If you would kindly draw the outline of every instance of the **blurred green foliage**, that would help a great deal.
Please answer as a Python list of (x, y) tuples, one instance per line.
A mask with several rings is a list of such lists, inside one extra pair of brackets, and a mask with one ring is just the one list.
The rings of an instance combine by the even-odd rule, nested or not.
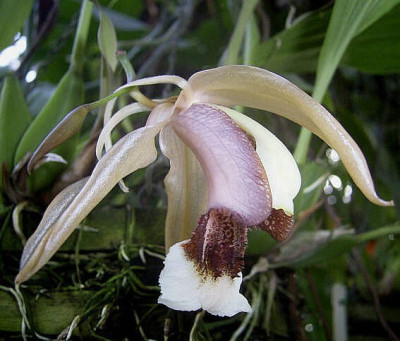
[[(382, 208), (372, 205), (360, 194), (331, 150), (315, 137), (307, 151), (308, 162), (301, 165), (302, 187), (295, 201), (297, 228), (292, 238), (280, 245), (261, 231), (250, 231), (244, 276), (252, 274), (244, 283), (244, 293), (254, 307), (254, 313), (223, 319), (204, 314), (174, 312), (156, 304), (158, 295), (157, 278), (162, 266), (162, 246), (166, 201), (162, 181), (168, 169), (167, 162), (161, 158), (151, 167), (125, 179), (132, 192), (124, 195), (116, 188), (89, 217), (51, 262), (18, 292), (13, 287), (22, 245), (13, 225), (13, 210), (24, 202), (19, 227), (27, 237), (34, 230), (46, 205), (68, 178), (90, 172), (90, 139), (100, 127), (102, 108), (88, 115), (79, 135), (57, 150), (73, 167), (48, 162), (29, 176), (22, 161), (69, 111), (81, 104), (95, 101), (126, 82), (125, 75), (114, 54), (117, 49), (125, 51), (138, 77), (175, 73), (186, 78), (198, 70), (217, 66), (232, 46), (240, 46), (239, 53), (233, 53), (236, 63), (247, 63), (266, 68), (289, 79), (308, 92), (313, 93), (316, 74), (329, 88), (322, 101), (344, 125), (366, 154), (380, 196), (400, 202), (399, 110), (400, 102), (400, 1), (259, 1), (248, 22), (238, 21), (243, 2), (230, 0), (175, 0), (143, 1), (102, 0), (95, 3), (87, 18), (86, 29), (77, 29), (81, 2), (73, 0), (45, 0), (27, 1), (3, 0), (0, 4), (0, 161), (4, 164), (0, 186), (0, 312), (6, 312), (0, 320), (0, 339), (50, 337), (64, 339), (73, 331), (77, 338), (111, 340), (135, 339), (220, 340), (334, 340), (338, 322), (333, 320), (332, 287), (337, 282), (346, 287), (347, 331), (350, 340), (384, 340), (400, 334), (400, 310), (397, 303), (400, 296), (400, 208)], [(270, 128), (294, 152), (300, 128), (283, 120), (248, 109), (248, 114)], [(138, 115), (119, 126), (115, 135), (120, 136), (143, 123), (144, 117)], [(143, 88), (145, 94), (154, 97), (174, 94), (169, 87)], [(13, 60), (6, 56), (21, 37), (26, 40), (26, 48)], [(84, 171), (75, 171), (83, 160), (89, 161)], [(232, 35), (235, 29), (245, 34)], [(128, 100), (121, 97), (121, 106)]]

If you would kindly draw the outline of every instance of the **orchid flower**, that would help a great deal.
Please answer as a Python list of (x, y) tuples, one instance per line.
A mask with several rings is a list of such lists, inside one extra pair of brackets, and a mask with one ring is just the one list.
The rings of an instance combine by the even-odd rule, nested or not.
[[(127, 190), (122, 179), (136, 170), (147, 166), (157, 158), (157, 151), (154, 140), (158, 133), (161, 151), (170, 161), (170, 170), (164, 181), (168, 197), (168, 209), (166, 221), (166, 247), (169, 251), (159, 280), (161, 291), (159, 302), (173, 309), (189, 311), (203, 308), (214, 315), (231, 316), (240, 312), (248, 312), (252, 309), (240, 290), (248, 228), (258, 226), (279, 241), (285, 240), (292, 233), (294, 212), (293, 200), (300, 188), (301, 178), (295, 161), (285, 146), (263, 126), (231, 108), (237, 105), (246, 106), (269, 111), (292, 120), (310, 130), (338, 152), (345, 167), (358, 187), (370, 201), (378, 205), (387, 206), (394, 204), (378, 197), (364, 156), (354, 140), (326, 109), (297, 87), (282, 77), (262, 69), (246, 66), (227, 66), (195, 73), (188, 81), (176, 76), (161, 76), (142, 79), (126, 84), (118, 90), (160, 83), (170, 83), (182, 88), (178, 96), (164, 100), (145, 100), (125, 106), (112, 116), (115, 98), (107, 104), (104, 127), (99, 137), (96, 151), (99, 160), (91, 176), (68, 187), (55, 198), (46, 211), (40, 225), (25, 246), (16, 283), (26, 281), (48, 261), (87, 215), (119, 181), (122, 190)], [(110, 135), (113, 128), (126, 116), (152, 109), (145, 126), (131, 132), (112, 145)]]

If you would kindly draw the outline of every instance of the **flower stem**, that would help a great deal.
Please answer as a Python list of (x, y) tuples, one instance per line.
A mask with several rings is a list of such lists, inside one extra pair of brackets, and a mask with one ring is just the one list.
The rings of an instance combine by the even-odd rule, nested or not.
[(123, 68), (125, 72), (127, 80), (127, 83), (129, 83), (133, 81), (137, 78), (134, 70), (125, 51), (118, 51), (117, 54), (117, 58), (119, 62)]
[(70, 68), (81, 74), (83, 67), (84, 52), (88, 36), (89, 29), (92, 15), (93, 7), (94, 6), (92, 2), (88, 0), (84, 0), (80, 12), (78, 25), (73, 44)]
[(307, 156), (310, 143), (312, 135), (310, 131), (302, 126), (300, 133), (295, 150), (293, 155), (297, 163), (297, 164), (302, 165), (307, 161)]
[[(302, 127), (294, 153), (294, 157), (296, 162), (300, 165), (306, 164), (308, 151), (312, 136), (312, 133), (306, 128)], [(321, 83), (316, 84), (313, 91), (313, 98), (320, 103), (322, 100), (329, 84), (330, 80), (326, 84), (326, 86), (320, 86)]]
[(201, 321), (205, 313), (205, 311), (203, 310), (196, 314), (195, 320), (190, 333), (189, 340), (189, 341), (193, 341), (197, 339), (196, 336), (196, 334), (199, 322)]
[(254, 55), (254, 46), (259, 43), (260, 39), (260, 35), (258, 31), (257, 24), (254, 13), (251, 13), (249, 20), (246, 26), (245, 39), (244, 41), (243, 62), (244, 65), (254, 65), (253, 61), (255, 56)]
[(128, 93), (133, 90), (132, 89), (127, 87), (120, 90), (109, 95), (98, 100), (94, 102), (89, 103), (90, 109), (91, 110), (95, 108), (99, 107), (106, 104), (111, 100), (116, 97), (118, 97), (124, 94)]
[(100, 106), (104, 105), (112, 99), (120, 96), (127, 93), (131, 93), (131, 95), (137, 102), (141, 103), (150, 108), (153, 108), (158, 104), (149, 99), (145, 96), (138, 90), (138, 86), (133, 86), (131, 87), (126, 87), (119, 90), (113, 93), (94, 102), (88, 104), (91, 110)]
[(249, 21), (250, 21), (253, 11), (259, 0), (244, 0), (238, 20), (224, 56), (223, 57), (220, 63), (222, 65), (230, 65), (237, 64), (237, 61), (240, 49), (242, 45), (243, 38)]

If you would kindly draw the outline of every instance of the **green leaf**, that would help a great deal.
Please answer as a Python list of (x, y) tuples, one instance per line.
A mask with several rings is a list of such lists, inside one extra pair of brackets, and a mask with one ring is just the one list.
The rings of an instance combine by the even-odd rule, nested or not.
[(290, 72), (299, 73), (315, 72), (316, 68), (318, 56), (329, 20), (330, 11), (318, 11), (310, 13), (296, 21), (291, 27), (279, 33), (255, 48), (253, 65), (263, 67), (271, 71), (278, 73), (286, 73)]
[(21, 28), (25, 21), (29, 15), (33, 4), (33, 0), (2, 0), (0, 3), (0, 51), (12, 43), (13, 39), (16, 34)]
[(71, 54), (70, 65), (69, 69), (79, 75), (82, 73), (83, 66), (85, 58), (85, 49), (87, 42), (92, 14), (94, 5), (91, 1), (87, 0), (83, 0), (80, 11), (78, 24), (75, 35)]
[(315, 162), (310, 162), (301, 167), (302, 183), (301, 189), (296, 197), (294, 202), (296, 211), (296, 217), (300, 213), (307, 210), (317, 203), (319, 199), (320, 200), (324, 185), (329, 175), (329, 173), (327, 169), (321, 165)]
[[(398, 2), (398, 0), (354, 0), (353, 1), (343, 0), (337, 0), (335, 3), (318, 60), (315, 85), (313, 93), (313, 97), (321, 103), (335, 72), (348, 46), (353, 38), (359, 33), (364, 30)], [(296, 161), (300, 164), (304, 163), (307, 157), (307, 152), (311, 139), (311, 132), (303, 127), (301, 131), (296, 149), (294, 154)], [(381, 5), (377, 2), (381, 1)]]
[(357, 29), (356, 35), (360, 34), (366, 29), (373, 24), (383, 16), (389, 12), (392, 8), (400, 4), (400, 0), (372, 0), (372, 1), (365, 15), (362, 19), (361, 23), (358, 30)]
[(392, 225), (383, 227), (362, 234), (356, 235), (350, 230), (319, 231), (311, 232), (299, 232), (286, 243), (281, 245), (280, 250), (280, 255), (275, 258), (273, 267), (291, 266), (292, 267), (303, 267), (318, 264), (323, 264), (328, 261), (336, 258), (340, 255), (350, 251), (354, 246), (367, 241), (380, 238), (390, 234), (400, 234), (400, 224), (394, 224)]
[[(132, 10), (132, 7), (140, 7), (140, 4), (135, 4), (135, 6), (132, 6), (128, 3), (120, 2), (116, 5), (126, 6), (126, 8), (122, 8), (118, 11), (109, 8), (105, 8), (100, 11), (95, 8), (95, 14), (98, 19), (101, 20), (102, 12), (106, 14), (111, 21), (116, 30), (121, 31), (133, 32), (136, 31), (143, 31), (148, 29), (148, 24), (144, 22), (139, 20), (134, 17), (122, 12), (128, 10)], [(140, 16), (140, 11), (136, 15)]]
[[(321, 49), (332, 11), (326, 10), (309, 13), (297, 19), (292, 26), (275, 35), (267, 41), (254, 47), (254, 58), (251, 65), (260, 66), (277, 73), (311, 73), (316, 71), (319, 53)], [(399, 6), (393, 7), (396, 1), (374, 3), (376, 12), (364, 18), (350, 43), (341, 62), (363, 71), (374, 73), (382, 73), (397, 72), (399, 60), (398, 52), (399, 30)]]
[(49, 101), (41, 111), (29, 127), (19, 144), (14, 160), (15, 164), (21, 160), (27, 152), (33, 152), (40, 143), (46, 136), (64, 117), (68, 113), (83, 102), (83, 96), (84, 86), (82, 78), (70, 71), (66, 72)]
[(107, 63), (114, 73), (118, 62), (116, 55), (117, 49), (117, 38), (114, 26), (110, 20), (104, 12), (105, 11), (100, 11), (100, 23), (98, 33), (98, 42), (101, 52)]
[[(78, 24), (74, 39), (72, 50), (70, 67), (62, 78), (50, 99), (39, 113), (27, 130), (18, 146), (14, 160), (15, 164), (19, 162), (28, 152), (33, 152), (50, 131), (73, 109), (83, 103), (84, 91), (84, 84), (82, 72), (85, 49), (89, 31), (93, 7), (93, 3), (88, 0), (82, 2)], [(47, 164), (42, 168), (38, 169), (33, 175), (30, 180), (30, 186), (33, 191), (38, 190), (44, 187), (53, 181), (56, 176), (62, 171), (63, 167), (59, 165)], [(58, 147), (55, 152), (68, 161), (72, 159), (76, 150), (77, 139), (72, 139)]]
[(398, 0), (355, 0), (351, 1), (345, 0), (337, 0), (335, 3), (318, 61), (316, 81), (313, 96), (317, 101), (321, 102), (335, 71), (352, 39), (368, 27), (394, 6), (395, 4), (399, 3)]
[(362, 71), (375, 74), (400, 73), (400, 46), (398, 42), (400, 41), (400, 11), (400, 6), (397, 6), (389, 12), (358, 36), (354, 38), (347, 50), (342, 62), (347, 65), (354, 67)]
[(261, 38), (256, 19), (254, 14), (252, 14), (246, 27), (245, 41), (244, 44), (243, 61), (245, 65), (251, 65), (253, 64), (253, 60), (255, 56), (256, 49), (259, 44)]
[[(46, 293), (46, 295), (27, 295), (25, 298), (35, 322), (35, 331), (40, 333), (58, 335), (64, 328), (70, 324), (74, 317), (82, 312), (85, 304), (95, 293), (87, 290), (80, 290), (78, 291), (56, 292)], [(0, 329), (3, 333), (8, 332), (21, 333), (21, 312), (18, 307), (15, 297), (3, 289), (0, 292)]]
[[(30, 114), (17, 78), (13, 75), (9, 75), (5, 79), (3, 88), (0, 97), (0, 163), (5, 161), (10, 172), (12, 170), (14, 154), (20, 139), (22, 135), (28, 126), (31, 120)], [(0, 189), (2, 181), (0, 177)]]
[(251, 18), (254, 9), (258, 2), (258, 0), (246, 0), (248, 1), (243, 1), (243, 5), (234, 30), (226, 50), (225, 53), (220, 62), (220, 65), (230, 65), (238, 63), (238, 59), (239, 51), (242, 45), (243, 38), (246, 30), (247, 24)]

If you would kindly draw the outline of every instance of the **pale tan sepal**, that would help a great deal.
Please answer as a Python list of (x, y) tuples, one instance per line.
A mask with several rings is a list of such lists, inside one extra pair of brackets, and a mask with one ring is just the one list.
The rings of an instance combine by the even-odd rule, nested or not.
[(34, 253), (38, 254), (38, 249), (43, 248), (44, 244), (42, 242), (52, 227), (79, 193), (89, 179), (88, 177), (71, 184), (56, 196), (47, 208), (39, 225), (35, 231), (30, 237), (24, 247), (20, 262), (20, 272), (15, 280), (16, 283), (20, 283), (26, 280), (30, 277), (38, 259), (33, 257)]
[(60, 214), (60, 210), (55, 210), (55, 217), (51, 211), (46, 219), (50, 219), (54, 224), (45, 223), (41, 226), (46, 229), (45, 235), (34, 242), (27, 251), (29, 254), (29, 259), (24, 262), (16, 279), (17, 284), (27, 280), (43, 266), (50, 259), (82, 221), (90, 212), (111, 190), (122, 178), (130, 174), (136, 170), (147, 166), (157, 158), (157, 152), (154, 142), (155, 137), (166, 123), (161, 123), (154, 126), (148, 126), (135, 130), (118, 141), (100, 160), (86, 184), (75, 197), (69, 205), (65, 205), (64, 211)]
[(197, 225), (199, 217), (206, 212), (207, 189), (205, 176), (200, 164), (190, 149), (183, 143), (170, 126), (166, 126), (160, 134), (160, 146), (163, 153), (170, 161), (170, 168), (169, 172), (164, 180), (168, 197), (168, 208), (165, 229), (165, 239), (166, 251), (177, 242), (190, 238), (192, 232)]
[(187, 92), (185, 87), (177, 101), (177, 106), (183, 109), (194, 103), (208, 103), (227, 106), (241, 105), (269, 111), (289, 119), (305, 127), (324, 140), (327, 144), (338, 152), (344, 165), (358, 187), (371, 202), (383, 206), (391, 206), (394, 202), (382, 200), (377, 194), (364, 156), (359, 147), (337, 120), (321, 105), (311, 97), (286, 79), (266, 70), (254, 67), (239, 65), (231, 65), (198, 72), (189, 78)]

